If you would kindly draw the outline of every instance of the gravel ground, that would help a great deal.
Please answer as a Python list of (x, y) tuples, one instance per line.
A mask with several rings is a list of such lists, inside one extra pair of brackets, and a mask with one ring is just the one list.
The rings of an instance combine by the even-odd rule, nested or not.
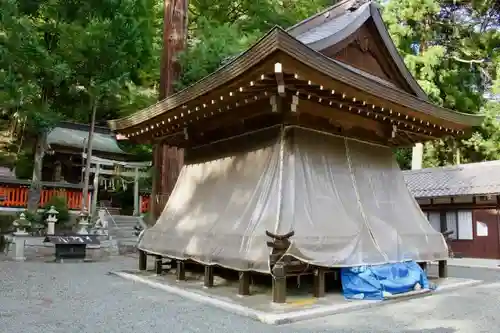
[[(145, 332), (149, 333), (232, 332), (238, 333), (253, 332), (267, 333), (276, 332), (296, 332), (300, 333), (317, 332), (356, 332), (360, 333), (387, 332), (440, 332), (444, 333), (461, 332), (500, 332), (500, 319), (497, 315), (500, 311), (500, 283), (489, 283), (474, 288), (387, 305), (361, 311), (337, 315), (291, 325), (274, 327), (203, 305), (107, 274), (110, 270), (129, 269), (136, 266), (135, 258), (117, 257), (111, 261), (95, 263), (56, 264), (39, 262), (18, 263), (0, 260), (0, 332), (19, 333), (74, 333), (128, 333)], [(500, 274), (482, 273), (493, 281)], [(457, 270), (453, 268), (450, 273), (458, 276)], [(471, 269), (461, 269), (469, 274)]]

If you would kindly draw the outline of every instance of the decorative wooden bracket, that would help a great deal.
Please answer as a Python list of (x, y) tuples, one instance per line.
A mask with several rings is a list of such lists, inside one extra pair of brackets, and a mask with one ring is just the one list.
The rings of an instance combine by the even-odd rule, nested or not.
[(265, 234), (273, 240), (267, 242), (267, 246), (272, 249), (269, 262), (271, 267), (271, 271), (273, 275), (273, 287), (272, 285), (273, 302), (278, 303), (286, 303), (286, 277), (288, 260), (285, 256), (286, 252), (291, 244), (290, 239), (295, 233), (291, 231), (283, 235), (274, 234), (266, 230)]
[(277, 85), (278, 94), (281, 96), (285, 96), (286, 95), (285, 90), (285, 82), (281, 63), (277, 62), (278, 63), (275, 63), (274, 69)]

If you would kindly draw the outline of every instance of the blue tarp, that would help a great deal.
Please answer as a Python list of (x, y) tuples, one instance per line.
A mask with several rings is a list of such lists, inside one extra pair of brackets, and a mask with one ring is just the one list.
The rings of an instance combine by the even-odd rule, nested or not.
[(416, 284), (419, 283), (422, 289), (429, 289), (430, 287), (426, 274), (416, 262), (412, 261), (370, 266), (345, 267), (341, 269), (341, 280), (345, 298), (350, 299), (382, 300), (386, 294), (398, 294), (408, 292), (414, 290)]

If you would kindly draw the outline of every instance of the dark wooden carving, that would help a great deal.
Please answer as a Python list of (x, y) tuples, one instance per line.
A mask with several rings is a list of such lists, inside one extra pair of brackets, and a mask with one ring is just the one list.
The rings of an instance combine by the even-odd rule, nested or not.
[(412, 94), (413, 92), (393, 62), (389, 53), (385, 47), (381, 38), (378, 34), (374, 25), (367, 23), (360, 28), (353, 34), (345, 40), (320, 52), (326, 55), (361, 70), (390, 82), (396, 86)]

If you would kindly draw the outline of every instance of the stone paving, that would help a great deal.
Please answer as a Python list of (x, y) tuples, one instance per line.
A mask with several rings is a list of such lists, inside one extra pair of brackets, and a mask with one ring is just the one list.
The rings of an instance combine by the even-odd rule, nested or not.
[[(500, 326), (500, 283), (487, 283), (470, 288), (348, 313), (340, 314), (290, 325), (272, 326), (191, 301), (107, 274), (109, 271), (136, 268), (136, 259), (124, 257), (113, 257), (105, 262), (56, 264), (33, 261), (22, 263), (0, 260), (0, 332), (25, 333), (60, 333), (101, 333), (171, 332), (175, 333), (246, 332), (296, 332), (300, 333), (319, 332), (356, 332), (360, 333), (387, 332), (397, 333), (426, 332), (450, 333), (455, 332), (500, 332)], [(481, 278), (482, 270), (468, 270), (469, 274), (476, 274), (475, 278)], [(496, 276), (484, 274), (493, 280)], [(458, 272), (450, 268), (451, 275)]]

